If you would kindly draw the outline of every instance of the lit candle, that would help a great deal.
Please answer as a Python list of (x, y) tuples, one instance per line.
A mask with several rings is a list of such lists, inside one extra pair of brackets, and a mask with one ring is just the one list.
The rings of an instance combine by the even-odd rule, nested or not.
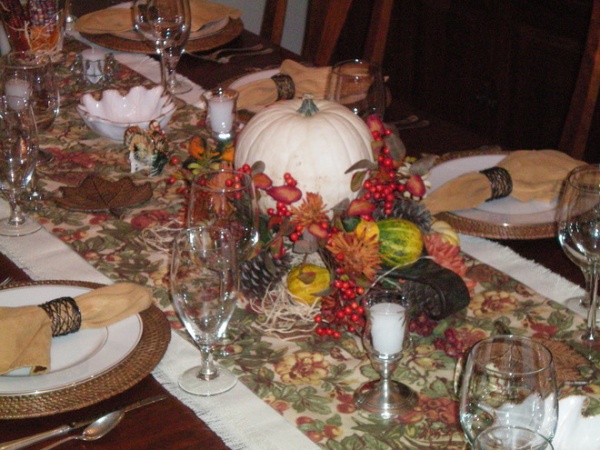
[(382, 354), (395, 354), (401, 352), (403, 344), (405, 331), (406, 309), (401, 305), (394, 303), (385, 303), (374, 304), (370, 308), (371, 330), (373, 346), (376, 351)]
[(93, 84), (97, 84), (103, 80), (106, 54), (104, 51), (94, 48), (89, 48), (81, 52), (86, 77), (89, 82)]
[(6, 81), (4, 87), (4, 92), (8, 99), (8, 106), (15, 110), (19, 110), (23, 108), (23, 99), (29, 99), (31, 92), (31, 85), (29, 81), (22, 79), (14, 78)]
[(211, 131), (217, 137), (226, 139), (231, 137), (235, 119), (236, 104), (238, 92), (232, 89), (217, 88), (210, 91), (205, 92), (203, 96), (206, 102), (208, 120)]

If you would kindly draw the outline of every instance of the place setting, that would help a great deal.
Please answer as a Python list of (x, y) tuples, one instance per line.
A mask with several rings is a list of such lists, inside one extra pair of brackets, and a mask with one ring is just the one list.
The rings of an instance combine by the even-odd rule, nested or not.
[[(252, 418), (255, 404), (267, 408), (303, 442), (316, 446), (381, 446), (388, 442), (404, 447), (505, 448), (516, 445), (562, 450), (572, 428), (583, 436), (576, 443), (582, 450), (598, 444), (589, 430), (597, 425), (596, 334), (596, 297), (590, 287), (588, 317), (581, 317), (494, 266), (467, 254), (460, 241), (467, 235), (487, 237), (475, 224), (490, 221), (497, 239), (506, 227), (520, 240), (554, 236), (544, 231), (557, 225), (560, 244), (595, 286), (597, 278), (594, 232), (595, 176), (576, 176), (589, 166), (553, 150), (504, 151), (436, 157), (410, 155), (397, 126), (384, 120), (389, 101), (380, 65), (362, 59), (316, 68), (285, 59), (277, 68), (247, 74), (204, 91), (196, 106), (175, 104), (169, 74), (181, 55), (166, 49), (213, 37), (195, 35), (194, 15), (183, 7), (177, 12), (182, 41), (161, 41), (153, 32), (144, 0), (131, 3), (136, 19), (121, 25), (131, 28), (97, 34), (122, 10), (80, 18), (91, 36), (107, 36), (147, 46), (161, 56), (163, 78), (155, 86), (97, 49), (74, 52), (75, 72), (89, 90), (53, 118), (52, 124), (36, 136), (25, 127), (38, 121), (28, 97), (6, 95), (2, 117), (19, 116), (4, 140), (21, 159), (2, 177), (13, 181), (3, 186), (16, 217), (34, 180), (35, 147), (46, 144), (54, 158), (47, 167), (61, 173), (55, 177), (39, 171), (44, 194), (57, 196), (41, 210), (27, 210), (39, 228), (5, 240), (22, 241), (28, 249), (36, 238), (51, 237), (83, 265), (117, 282), (105, 284), (65, 280), (12, 282), (0, 287), (0, 340), (31, 343), (2, 347), (0, 370), (0, 416), (6, 419), (26, 419), (71, 412), (123, 394), (150, 374), (201, 417), (248, 429), (231, 411)], [(62, 430), (47, 428), (51, 448), (69, 440), (97, 441), (118, 427), (125, 413), (141, 405), (122, 401), (124, 406), (86, 417)], [(470, 227), (453, 220), (469, 209), (507, 216), (512, 220), (464, 216)], [(61, 266), (61, 258), (50, 258), (39, 245), (42, 266)], [(544, 218), (519, 220), (537, 206)], [(142, 405), (160, 407), (162, 398), (149, 397)], [(231, 10), (226, 20), (216, 19), (219, 35), (221, 24), (237, 20)], [(561, 190), (566, 178), (573, 192)]]

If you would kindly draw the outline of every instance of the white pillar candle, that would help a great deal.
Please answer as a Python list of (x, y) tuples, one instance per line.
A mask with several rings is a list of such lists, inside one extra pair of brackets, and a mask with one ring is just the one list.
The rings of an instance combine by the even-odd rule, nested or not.
[(379, 303), (370, 307), (371, 331), (373, 347), (378, 353), (391, 355), (401, 352), (403, 344), (405, 331), (406, 309), (401, 305), (394, 303)]
[(14, 78), (6, 81), (4, 87), (4, 93), (8, 98), (8, 106), (14, 110), (18, 110), (22, 109), (22, 103), (21, 99), (29, 99), (31, 92), (31, 85), (29, 81), (22, 79)]
[(103, 80), (104, 73), (104, 69), (106, 54), (104, 51), (94, 48), (84, 49), (81, 53), (85, 73), (88, 81), (93, 84), (96, 84)]
[(234, 110), (235, 100), (224, 96), (213, 96), (208, 101), (208, 114), (211, 128), (213, 132), (220, 134), (224, 133), (228, 133), (232, 130), (235, 115)]

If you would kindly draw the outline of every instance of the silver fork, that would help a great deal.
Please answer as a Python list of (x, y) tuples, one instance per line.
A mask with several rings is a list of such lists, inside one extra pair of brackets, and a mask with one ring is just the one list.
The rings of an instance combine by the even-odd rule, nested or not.
[(222, 53), (242, 53), (258, 51), (262, 50), (264, 48), (263, 44), (258, 44), (250, 47), (238, 48), (223, 48), (210, 53), (205, 55), (201, 55), (193, 53), (188, 53), (188, 55), (199, 59), (214, 61), (217, 61), (219, 57)]
[(272, 48), (267, 48), (262, 50), (253, 52), (237, 53), (218, 58), (217, 62), (221, 64), (226, 64), (230, 62), (232, 58), (240, 56), (255, 56), (269, 54), (274, 51), (273, 50)]
[(12, 282), (12, 278), (10, 277), (8, 277), (6, 278), (0, 282), (0, 287), (2, 287)]

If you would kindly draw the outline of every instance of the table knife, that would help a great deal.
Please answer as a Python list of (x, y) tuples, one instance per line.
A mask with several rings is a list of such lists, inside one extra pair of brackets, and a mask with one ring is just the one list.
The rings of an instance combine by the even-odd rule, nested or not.
[[(46, 440), (53, 437), (59, 436), (80, 428), (87, 426), (108, 412), (105, 412), (94, 417), (64, 425), (51, 430), (27, 437), (18, 439), (1, 444), (0, 445), (0, 450), (15, 450), (25, 448), (30, 445)], [(167, 395), (157, 395), (130, 404), (116, 410), (114, 411), (121, 411), (124, 413), (161, 401), (167, 398)]]

